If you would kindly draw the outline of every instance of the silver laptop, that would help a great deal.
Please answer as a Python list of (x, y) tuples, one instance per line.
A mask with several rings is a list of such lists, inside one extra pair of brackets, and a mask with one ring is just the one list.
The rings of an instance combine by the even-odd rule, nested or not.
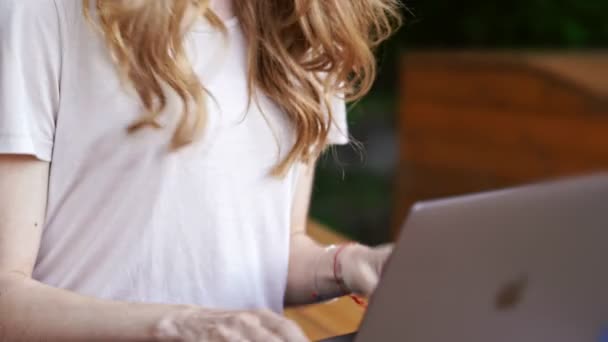
[(604, 174), (418, 204), (412, 210), (363, 321), (357, 336), (346, 336), (328, 340), (365, 342), (380, 341), (433, 342), (608, 342), (608, 174)]

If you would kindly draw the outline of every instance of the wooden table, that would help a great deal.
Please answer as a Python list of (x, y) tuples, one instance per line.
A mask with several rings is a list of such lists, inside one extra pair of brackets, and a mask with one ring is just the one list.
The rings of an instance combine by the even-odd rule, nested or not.
[[(317, 340), (338, 335), (347, 334), (356, 331), (360, 323), (363, 316), (364, 310), (349, 298), (346, 297), (326, 303), (287, 309), (285, 315), (299, 324), (307, 335), (312, 341)], [(333, 244), (347, 241), (345, 238), (332, 232), (327, 228), (311, 220), (308, 227), (308, 232), (311, 237), (323, 244)]]

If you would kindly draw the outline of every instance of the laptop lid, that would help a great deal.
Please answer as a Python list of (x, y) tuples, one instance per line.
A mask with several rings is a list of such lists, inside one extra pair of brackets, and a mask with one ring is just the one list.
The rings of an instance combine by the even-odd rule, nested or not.
[(608, 335), (608, 174), (548, 183), (495, 192), (424, 203), (416, 205), (403, 229), (395, 251), (388, 263), (382, 280), (371, 302), (356, 341), (403, 341), (426, 342), (460, 341), (527, 342), (549, 341), (554, 342), (604, 342)]

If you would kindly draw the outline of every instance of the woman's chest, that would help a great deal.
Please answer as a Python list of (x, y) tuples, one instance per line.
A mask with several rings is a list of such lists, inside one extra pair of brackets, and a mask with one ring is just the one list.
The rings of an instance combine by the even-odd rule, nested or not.
[(247, 82), (247, 68), (246, 45), (240, 32), (233, 28), (227, 36), (205, 32), (194, 32), (187, 37), (187, 51), (192, 68), (205, 89), (204, 117), (206, 122), (201, 136), (180, 151), (171, 150), (171, 141), (184, 108), (181, 100), (170, 87), (164, 86), (167, 102), (165, 108), (157, 117), (161, 128), (145, 127), (135, 132), (128, 132), (128, 127), (147, 113), (129, 80), (122, 78), (110, 56), (102, 39), (85, 29), (70, 46), (65, 56), (65, 64), (71, 66), (63, 70), (61, 88), (61, 103), (56, 126), (54, 157), (56, 161), (65, 158), (94, 161), (123, 156), (137, 164), (138, 157), (151, 154), (176, 153), (181, 156), (186, 167), (197, 167), (211, 165), (226, 167), (242, 167), (267, 172), (290, 148), (293, 143), (294, 133), (287, 116), (265, 96), (251, 97)]

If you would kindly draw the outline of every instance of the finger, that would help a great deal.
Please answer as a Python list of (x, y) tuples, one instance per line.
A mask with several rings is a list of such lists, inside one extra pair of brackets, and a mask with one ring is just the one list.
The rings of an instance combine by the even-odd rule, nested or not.
[(283, 342), (283, 340), (273, 332), (269, 330), (263, 326), (259, 326), (253, 331), (249, 334), (248, 339), (247, 341), (256, 342)]
[(358, 293), (366, 296), (370, 296), (374, 292), (379, 280), (378, 274), (373, 270), (372, 266), (366, 263), (359, 264), (357, 287), (361, 293)]
[(394, 244), (387, 244), (374, 249), (374, 265), (379, 276), (382, 273), (385, 265), (387, 261), (392, 254), (394, 248)]
[(298, 325), (292, 321), (271, 311), (265, 310), (261, 310), (259, 313), (264, 327), (272, 332), (283, 341), (296, 342), (308, 342), (309, 340)]
[(233, 342), (231, 341), (240, 342), (247, 342), (247, 340), (244, 336), (245, 332), (237, 330), (233, 327), (219, 325), (209, 334), (202, 334), (200, 341), (203, 342), (213, 341), (214, 342)]
[(391, 254), (393, 249), (394, 249), (394, 244), (392, 243), (387, 244), (381, 245), (375, 248), (378, 252), (385, 254)]
[(255, 313), (251, 312), (245, 312), (231, 318), (228, 326), (223, 326), (218, 330), (223, 338), (221, 341), (232, 342), (232, 341), (253, 342), (281, 342), (281, 340), (273, 333), (265, 328), (262, 323), (262, 319)]
[(177, 340), (180, 336), (177, 324), (175, 322), (172, 318), (165, 318), (159, 322), (155, 328), (154, 333), (155, 337), (161, 340)]

